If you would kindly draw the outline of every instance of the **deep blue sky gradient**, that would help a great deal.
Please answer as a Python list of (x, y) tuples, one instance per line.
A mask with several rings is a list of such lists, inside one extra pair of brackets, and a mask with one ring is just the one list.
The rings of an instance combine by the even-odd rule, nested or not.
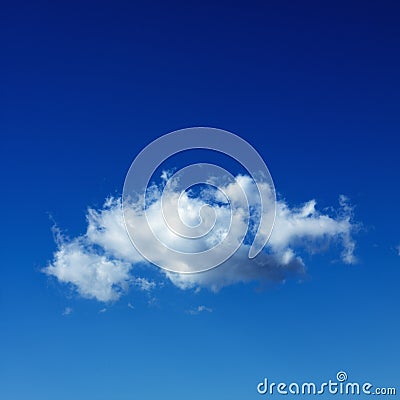
[[(9, 400), (189, 399), (256, 399), (256, 383), (265, 376), (275, 380), (330, 379), (342, 368), (354, 379), (370, 380), (378, 385), (399, 385), (399, 299), (400, 259), (395, 248), (400, 242), (399, 222), (400, 68), (400, 6), (395, 2), (244, 2), (235, 4), (207, 2), (15, 2), (2, 6), (1, 119), (1, 169), (2, 191), (0, 325), (0, 398)], [(239, 134), (257, 148), (269, 166), (278, 192), (293, 206), (315, 198), (321, 208), (337, 204), (338, 194), (349, 195), (362, 228), (357, 236), (359, 264), (349, 267), (337, 261), (338, 251), (305, 259), (310, 277), (302, 284), (295, 282), (259, 289), (258, 284), (225, 288), (219, 294), (184, 292), (168, 284), (156, 294), (156, 304), (148, 307), (146, 296), (133, 290), (102, 314), (99, 302), (81, 299), (39, 272), (55, 251), (49, 214), (72, 236), (84, 232), (87, 206), (101, 206), (106, 195), (120, 195), (126, 172), (135, 155), (149, 142), (170, 131), (191, 126), (215, 126)], [(184, 311), (204, 303), (214, 311), (193, 316)], [(61, 314), (67, 305), (75, 310), (67, 317)]]

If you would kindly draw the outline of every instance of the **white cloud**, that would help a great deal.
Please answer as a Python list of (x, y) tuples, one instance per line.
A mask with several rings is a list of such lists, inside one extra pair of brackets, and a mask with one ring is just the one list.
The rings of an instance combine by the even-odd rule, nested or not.
[(345, 196), (340, 196), (339, 201), (340, 205), (339, 214), (335, 217), (323, 214), (316, 210), (316, 201), (312, 200), (303, 205), (302, 207), (290, 209), (288, 205), (282, 201), (277, 201), (277, 214), (274, 229), (270, 239), (269, 244), (274, 251), (278, 253), (285, 249), (298, 246), (312, 248), (315, 242), (319, 245), (324, 241), (326, 242), (332, 239), (339, 239), (343, 244), (342, 257), (343, 261), (350, 264), (356, 261), (354, 256), (355, 244), (351, 236), (354, 226), (351, 220), (352, 216), (352, 209), (349, 205), (348, 200)]
[(74, 310), (70, 307), (66, 307), (63, 312), (62, 315), (64, 316), (66, 316), (70, 315), (73, 311)]
[(191, 315), (196, 315), (203, 312), (207, 312), (209, 313), (213, 312), (213, 309), (205, 306), (203, 305), (201, 305), (197, 307), (188, 311), (187, 313)]
[(87, 219), (88, 225), (85, 237), (87, 243), (99, 246), (103, 250), (117, 259), (122, 260), (128, 263), (137, 263), (143, 261), (142, 257), (137, 252), (131, 242), (127, 234), (121, 210), (121, 199), (108, 198), (101, 210), (88, 209)]
[(54, 230), (55, 238), (58, 248), (54, 255), (54, 260), (43, 271), (48, 275), (56, 277), (62, 283), (72, 284), (81, 296), (87, 298), (94, 298), (102, 302), (115, 301), (133, 285), (144, 291), (149, 291), (155, 288), (156, 283), (141, 277), (132, 277), (130, 272), (132, 267), (132, 263), (143, 261), (133, 247), (125, 230), (119, 200), (108, 200), (104, 204), (103, 210), (97, 211), (89, 208), (87, 217), (88, 223), (87, 233), (72, 240), (62, 235), (57, 227)]
[[(306, 251), (312, 253), (329, 249), (330, 243), (340, 243), (342, 248), (341, 256), (343, 263), (355, 263), (354, 251), (355, 243), (351, 236), (356, 226), (352, 221), (352, 210), (347, 199), (342, 195), (339, 200), (339, 209), (335, 212), (322, 212), (317, 209), (315, 200), (311, 200), (299, 207), (292, 208), (283, 200), (278, 199), (275, 226), (265, 250), (252, 260), (248, 258), (250, 244), (242, 243), (234, 255), (217, 268), (197, 274), (178, 274), (161, 271), (173, 284), (182, 289), (192, 288), (197, 289), (202, 287), (217, 291), (223, 287), (240, 282), (263, 281), (284, 282), (289, 276), (302, 276), (305, 272), (305, 265), (300, 253)], [(156, 283), (138, 275), (136, 265), (146, 262), (131, 243), (125, 228), (120, 199), (109, 198), (100, 210), (89, 209), (87, 216), (88, 227), (85, 234), (70, 240), (56, 231), (57, 250), (51, 263), (43, 270), (46, 274), (56, 277), (60, 282), (71, 284), (83, 297), (92, 298), (105, 302), (116, 300), (132, 286), (147, 292), (155, 289)], [(191, 240), (183, 238), (164, 228), (162, 221), (159, 190), (153, 187), (153, 201), (148, 210), (149, 219), (152, 223), (155, 234), (168, 246), (189, 253), (202, 251), (224, 238), (231, 216), (227, 202), (214, 207), (217, 219), (212, 234), (204, 236), (203, 240)], [(241, 242), (240, 236), (243, 226), (247, 226), (247, 216), (237, 194), (239, 185), (243, 187), (250, 204), (256, 203), (257, 191), (253, 182), (248, 176), (238, 176), (239, 183), (232, 183), (222, 188), (232, 202), (237, 204), (232, 217), (235, 223), (230, 237), (233, 242)], [(198, 211), (206, 203), (205, 199), (216, 193), (203, 192), (201, 197), (181, 196), (179, 204), (179, 216), (187, 223), (195, 225), (199, 217)], [(155, 257), (162, 261), (164, 254), (151, 246), (151, 241), (143, 227), (143, 217), (132, 208), (132, 222), (145, 243), (149, 243), (148, 251), (153, 251)], [(169, 198), (173, 204), (179, 194), (171, 192)], [(188, 263), (182, 266), (183, 270), (190, 271), (194, 266)], [(252, 212), (257, 216), (257, 208)]]
[(74, 285), (80, 295), (87, 298), (95, 298), (100, 301), (106, 301), (117, 300), (123, 291), (128, 289), (130, 277), (130, 265), (128, 262), (109, 257), (99, 250), (94, 248), (92, 243), (88, 240), (87, 236), (83, 236), (70, 240), (58, 234), (57, 240), (58, 250), (55, 252), (53, 262), (43, 270), (46, 274), (56, 277), (60, 282)]
[(134, 278), (133, 281), (134, 285), (141, 289), (142, 291), (149, 292), (154, 289), (156, 288), (156, 283), (145, 278), (141, 277), (136, 277), (138, 278)]

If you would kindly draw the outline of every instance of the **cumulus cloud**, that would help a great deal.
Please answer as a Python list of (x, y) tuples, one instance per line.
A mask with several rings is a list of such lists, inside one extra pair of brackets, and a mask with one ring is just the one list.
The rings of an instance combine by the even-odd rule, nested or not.
[[(239, 192), (239, 187), (244, 191), (250, 204), (257, 204), (258, 191), (252, 179), (247, 176), (237, 176), (236, 181), (228, 184), (219, 191), (204, 190), (196, 195), (175, 193), (173, 185), (164, 205), (167, 209), (179, 203), (179, 217), (191, 227), (199, 223), (199, 210), (205, 211), (204, 205), (209, 204), (212, 197), (216, 221), (211, 233), (198, 240), (190, 240), (165, 229), (162, 223), (161, 189), (153, 186), (151, 200), (147, 211), (154, 233), (163, 243), (180, 251), (190, 253), (206, 250), (225, 238), (230, 227), (229, 238), (238, 248), (235, 254), (218, 267), (205, 272), (193, 274), (178, 274), (160, 270), (161, 274), (180, 289), (191, 289), (207, 288), (215, 292), (226, 286), (241, 282), (264, 281), (282, 282), (291, 277), (300, 277), (305, 274), (306, 267), (302, 257), (303, 252), (313, 253), (326, 250), (334, 243), (341, 246), (341, 258), (344, 263), (354, 263), (355, 242), (351, 236), (356, 226), (353, 222), (353, 211), (346, 197), (340, 196), (338, 209), (323, 212), (317, 209), (316, 200), (311, 200), (298, 207), (290, 207), (284, 199), (277, 200), (275, 226), (266, 248), (254, 258), (248, 258), (251, 243), (242, 237), (243, 228), (247, 228), (253, 238), (257, 229), (248, 219), (247, 203), (243, 204)], [(70, 239), (55, 229), (57, 248), (52, 261), (42, 271), (75, 288), (80, 295), (87, 298), (94, 298), (102, 302), (115, 301), (130, 288), (135, 287), (148, 293), (156, 288), (156, 283), (138, 274), (138, 265), (147, 263), (131, 243), (124, 224), (121, 198), (108, 198), (101, 209), (89, 209), (87, 215), (87, 229), (84, 235)], [(149, 249), (155, 258), (162, 260), (165, 255), (150, 245), (149, 231), (143, 229), (143, 214), (133, 205), (130, 210), (131, 214), (130, 222), (145, 244), (149, 242)], [(183, 270), (189, 272), (197, 266), (189, 263), (182, 266)], [(258, 218), (261, 211), (256, 207), (250, 210), (253, 217)], [(206, 224), (211, 215), (204, 211), (200, 216)], [(263, 217), (270, 218), (271, 209), (266, 206)], [(262, 192), (267, 193), (267, 205), (270, 198), (266, 186)], [(232, 213), (229, 208), (232, 204), (236, 207)]]
[[(147, 292), (155, 287), (155, 283), (145, 278), (131, 276), (132, 260), (130, 252), (135, 253), (126, 233), (121, 236), (121, 229), (124, 233), (119, 201), (111, 203), (107, 201), (100, 213), (90, 209), (87, 216), (88, 224), (87, 234), (71, 239), (61, 234), (58, 228), (54, 228), (55, 238), (57, 248), (52, 262), (43, 270), (47, 275), (56, 277), (62, 283), (71, 284), (82, 297), (95, 299), (105, 302), (117, 300), (132, 284)], [(101, 239), (97, 242), (96, 235), (92, 235), (92, 230), (94, 226), (103, 232)], [(105, 242), (104, 236), (111, 239), (109, 243)], [(104, 240), (104, 246), (100, 245)]]
[(43, 271), (49, 275), (57, 278), (60, 282), (72, 284), (77, 290), (80, 295), (87, 298), (95, 298), (100, 301), (104, 301), (117, 300), (122, 292), (128, 288), (130, 277), (130, 266), (129, 262), (111, 257), (100, 250), (95, 248), (93, 243), (89, 240), (87, 235), (81, 236), (71, 240), (58, 233), (56, 238), (58, 249), (54, 255), (52, 263), (46, 267)]

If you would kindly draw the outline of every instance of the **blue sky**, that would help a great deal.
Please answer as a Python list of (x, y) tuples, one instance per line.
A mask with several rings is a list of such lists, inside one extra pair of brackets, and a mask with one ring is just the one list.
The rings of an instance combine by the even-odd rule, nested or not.
[[(393, 2), (349, 2), (322, 6), (317, 2), (276, 4), (248, 2), (233, 6), (204, 3), (145, 4), (86, 2), (17, 3), (5, 5), (1, 30), (3, 45), (1, 113), (1, 169), (3, 186), (2, 271), (0, 298), (0, 397), (8, 399), (116, 399), (248, 399), (257, 398), (256, 384), (266, 376), (275, 381), (327, 380), (343, 369), (352, 379), (369, 380), (378, 386), (399, 386), (398, 368), (399, 350), (399, 211), (400, 56), (399, 7)], [(157, 289), (145, 291), (134, 285), (115, 303), (82, 298), (79, 293), (42, 273), (57, 249), (51, 229), (55, 220), (62, 232), (73, 238), (85, 233), (87, 208), (101, 209), (107, 196), (120, 197), (125, 176), (136, 154), (151, 141), (170, 131), (191, 126), (212, 126), (235, 132), (254, 146), (268, 164), (280, 199), (293, 209), (314, 198), (321, 213), (338, 206), (339, 195), (345, 194), (353, 204), (357, 263), (349, 265), (340, 260), (340, 245), (334, 244), (322, 253), (312, 254), (299, 250), (308, 274), (301, 284), (295, 277), (284, 284), (252, 282), (226, 286), (216, 293), (210, 290), (180, 289), (153, 267), (137, 266), (141, 276), (157, 283)]]

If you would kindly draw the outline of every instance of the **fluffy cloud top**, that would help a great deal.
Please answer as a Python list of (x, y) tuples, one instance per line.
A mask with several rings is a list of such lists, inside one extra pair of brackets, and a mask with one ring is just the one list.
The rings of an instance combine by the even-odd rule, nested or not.
[[(252, 180), (246, 176), (238, 176), (237, 181), (221, 188), (231, 203), (237, 203), (234, 214), (230, 212), (228, 202), (221, 198), (218, 206), (213, 206), (216, 213), (216, 222), (211, 234), (204, 236), (198, 240), (189, 240), (178, 236), (164, 229), (161, 220), (161, 191), (153, 187), (152, 201), (148, 209), (148, 217), (153, 223), (154, 233), (167, 245), (188, 253), (203, 251), (224, 238), (231, 218), (235, 220), (236, 231), (230, 232), (230, 239), (239, 243), (238, 251), (220, 266), (205, 272), (193, 274), (179, 274), (159, 270), (162, 274), (180, 289), (191, 289), (206, 288), (218, 292), (222, 287), (240, 282), (265, 281), (284, 282), (289, 276), (302, 276), (305, 272), (305, 265), (300, 255), (301, 251), (315, 252), (328, 249), (332, 242), (340, 243), (342, 247), (341, 257), (344, 263), (354, 263), (355, 259), (353, 254), (355, 245), (351, 235), (355, 227), (352, 221), (352, 210), (344, 196), (339, 199), (339, 209), (332, 215), (317, 210), (315, 199), (299, 207), (292, 208), (283, 200), (277, 201), (275, 225), (266, 249), (250, 260), (248, 256), (250, 245), (246, 240), (242, 242), (241, 232), (244, 225), (248, 226), (248, 217), (237, 193), (240, 186), (245, 192), (248, 199), (256, 201), (256, 188)], [(157, 285), (145, 277), (138, 276), (136, 265), (146, 262), (131, 243), (125, 227), (122, 209), (122, 202), (120, 198), (109, 198), (102, 208), (97, 210), (89, 208), (87, 215), (87, 232), (79, 237), (70, 239), (55, 231), (57, 247), (53, 259), (43, 271), (48, 275), (55, 277), (61, 282), (72, 285), (83, 297), (96, 299), (103, 302), (116, 300), (131, 287), (135, 286), (145, 291), (152, 291)], [(207, 203), (211, 195), (217, 194), (204, 191), (196, 197), (171, 192), (169, 197), (171, 204), (175, 204), (179, 195), (179, 216), (187, 225), (195, 226), (199, 218), (199, 211)], [(145, 234), (141, 227), (143, 220), (138, 210), (132, 220), (137, 232)], [(190, 272), (191, 264), (183, 265), (184, 270)], [(201, 216), (207, 220), (209, 214), (205, 213)], [(163, 253), (154, 255), (162, 259)], [(253, 209), (252, 214), (257, 215), (257, 209)], [(250, 231), (257, 229), (250, 225)], [(135, 214), (135, 206), (131, 210)]]

